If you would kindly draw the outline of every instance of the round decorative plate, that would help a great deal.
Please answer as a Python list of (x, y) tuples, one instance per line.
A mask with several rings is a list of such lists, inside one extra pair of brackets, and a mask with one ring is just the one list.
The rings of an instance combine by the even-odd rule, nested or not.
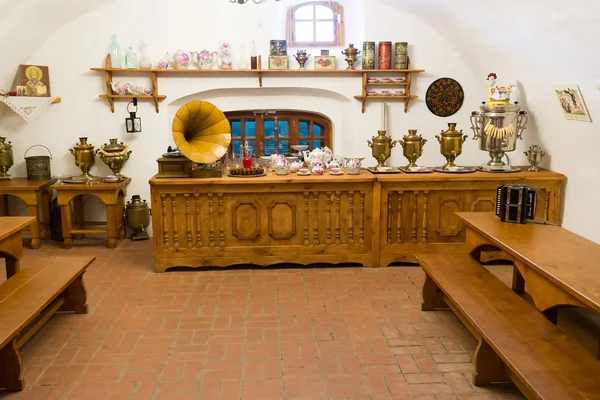
[(460, 84), (455, 80), (451, 78), (440, 78), (433, 82), (429, 87), (426, 93), (426, 103), (428, 108), (434, 115), (442, 117), (447, 117), (456, 113), (462, 106), (464, 99), (464, 91)]

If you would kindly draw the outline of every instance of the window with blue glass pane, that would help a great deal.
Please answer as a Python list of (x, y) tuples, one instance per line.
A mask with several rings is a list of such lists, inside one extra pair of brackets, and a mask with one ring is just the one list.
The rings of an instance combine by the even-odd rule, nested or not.
[(306, 145), (310, 146), (310, 144), (308, 140), (300, 140), (300, 143), (298, 144), (302, 145)]
[(241, 145), (241, 141), (239, 140), (234, 140), (233, 143), (233, 153), (237, 155), (241, 154), (241, 150), (242, 146)]
[(321, 148), (321, 140), (314, 140), (313, 143), (313, 149), (316, 148)]
[(282, 120), (278, 122), (278, 129), (279, 137), (288, 137), (289, 135), (289, 124), (287, 120)]
[(255, 137), (256, 135), (256, 122), (254, 121), (245, 121), (245, 137)]
[(322, 126), (321, 126), (317, 124), (313, 124), (313, 136), (317, 137), (321, 137), (322, 135)]
[(300, 121), (299, 124), (299, 136), (302, 137), (308, 137), (309, 135), (309, 122), (307, 121)]
[(270, 138), (274, 137), (275, 135), (275, 122), (272, 120), (268, 120), (264, 121), (264, 136)]
[(287, 140), (279, 140), (278, 143), (279, 150), (278, 153), (281, 154), (289, 154), (289, 141)]
[(273, 140), (265, 140), (264, 143), (265, 143), (264, 148), (265, 146), (264, 154), (266, 155), (270, 155), (275, 154), (275, 141)]
[(236, 138), (240, 138), (241, 136), (241, 121), (232, 121), (231, 123), (232, 137)]

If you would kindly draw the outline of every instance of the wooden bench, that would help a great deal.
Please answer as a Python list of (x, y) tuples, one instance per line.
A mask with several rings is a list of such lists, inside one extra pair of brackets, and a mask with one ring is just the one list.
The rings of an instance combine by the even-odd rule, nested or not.
[(22, 270), (0, 285), (0, 388), (12, 391), (24, 390), (24, 382), (21, 376), (22, 370), (22, 363), (18, 349), (58, 311), (67, 311), (83, 314), (87, 313), (87, 295), (83, 279), (83, 275), (89, 265), (94, 261), (95, 257), (82, 256), (80, 257), (59, 257), (47, 263), (29, 267)]
[(468, 255), (456, 254), (423, 254), (416, 256), (427, 275), (423, 289), (422, 310), (427, 311), (439, 308), (450, 308), (479, 342), (474, 357), (475, 372), (472, 383), (477, 386), (506, 381), (510, 378), (528, 399), (600, 399), (600, 362), (578, 344), (563, 333), (541, 313)]

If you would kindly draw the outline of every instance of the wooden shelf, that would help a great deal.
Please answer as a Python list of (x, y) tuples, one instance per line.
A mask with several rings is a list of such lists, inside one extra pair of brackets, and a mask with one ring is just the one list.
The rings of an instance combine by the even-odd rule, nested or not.
[[(366, 103), (367, 99), (388, 99), (392, 100), (403, 99), (405, 103), (404, 111), (407, 111), (410, 99), (418, 97), (410, 94), (411, 74), (425, 71), (421, 69), (410, 69), (410, 60), (408, 60), (408, 69), (363, 70), (359, 69), (352, 70), (344, 69), (337, 70), (293, 69), (284, 70), (264, 69), (178, 69), (159, 69), (155, 68), (139, 69), (112, 68), (110, 54), (107, 54), (105, 68), (90, 68), (90, 70), (105, 73), (105, 77), (107, 92), (98, 96), (107, 99), (114, 114), (114, 100), (125, 99), (153, 99), (157, 114), (159, 110), (159, 101), (167, 97), (158, 93), (158, 75), (188, 74), (195, 75), (217, 74), (234, 75), (240, 75), (257, 74), (259, 87), (262, 87), (263, 75), (275, 74), (322, 75), (360, 75), (362, 79), (362, 96), (353, 96), (362, 102), (362, 112), (365, 112)], [(114, 73), (135, 74), (151, 74), (153, 94), (144, 96), (126, 95), (113, 95), (111, 85)], [(367, 96), (367, 89), (368, 85), (383, 86), (406, 86), (406, 96)], [(367, 82), (368, 75), (380, 73), (401, 73), (406, 74), (406, 82)], [(261, 65), (259, 56), (259, 66)]]
[[(412, 95), (408, 96), (406, 95), (396, 96), (388, 95), (390, 96), (374, 95), (367, 95), (366, 98), (369, 99), (403, 99), (414, 98), (418, 98), (418, 96), (416, 95)], [(354, 98), (358, 100), (362, 100), (364, 96), (354, 96)]]
[(62, 98), (61, 97), (57, 97), (51, 104), (55, 104), (60, 103), (62, 102)]
[[(379, 70), (375, 69), (371, 70), (361, 70), (365, 73), (362, 76), (362, 95), (354, 96), (354, 98), (362, 102), (362, 113), (366, 112), (365, 111), (367, 100), (404, 100), (404, 112), (407, 112), (409, 103), (411, 99), (418, 98), (416, 95), (411, 95), (410, 88), (411, 90), (412, 73), (420, 73), (425, 71), (421, 69), (410, 69), (410, 58), (408, 58), (408, 69), (403, 69)], [(367, 86), (405, 86), (406, 94), (401, 96), (381, 95), (367, 95)], [(402, 73), (406, 74), (406, 78), (405, 82), (368, 82), (368, 78), (371, 74), (375, 74), (378, 73)]]
[(367, 85), (382, 86), (397, 86), (399, 85), (404, 86), (409, 84), (406, 82), (367, 82)]

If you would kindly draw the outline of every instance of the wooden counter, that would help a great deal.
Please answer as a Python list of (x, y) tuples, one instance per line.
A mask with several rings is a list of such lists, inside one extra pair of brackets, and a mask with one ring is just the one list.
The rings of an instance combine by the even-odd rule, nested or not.
[(317, 263), (359, 263), (367, 267), (386, 266), (393, 262), (416, 261), (413, 254), (427, 252), (464, 252), (465, 233), (462, 224), (454, 215), (455, 211), (493, 211), (495, 207), (496, 188), (505, 183), (524, 183), (539, 189), (538, 215), (558, 222), (562, 175), (548, 171), (533, 173), (525, 171), (515, 173), (423, 174), (374, 175), (364, 170), (360, 175), (324, 176), (271, 175), (255, 178), (217, 178), (211, 179), (151, 178), (152, 218), (155, 264), (155, 270), (160, 273), (171, 267), (231, 266), (241, 264), (270, 265), (280, 263), (312, 264)]

